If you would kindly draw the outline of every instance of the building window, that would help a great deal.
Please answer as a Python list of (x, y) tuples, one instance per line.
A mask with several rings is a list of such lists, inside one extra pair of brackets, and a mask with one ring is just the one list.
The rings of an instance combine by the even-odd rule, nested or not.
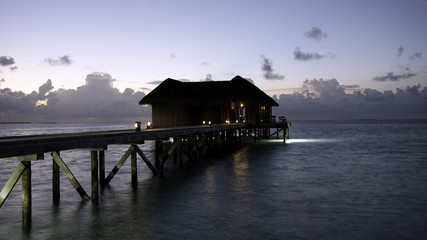
[(259, 120), (261, 123), (266, 122), (266, 108), (265, 104), (261, 104), (260, 107), (260, 118)]

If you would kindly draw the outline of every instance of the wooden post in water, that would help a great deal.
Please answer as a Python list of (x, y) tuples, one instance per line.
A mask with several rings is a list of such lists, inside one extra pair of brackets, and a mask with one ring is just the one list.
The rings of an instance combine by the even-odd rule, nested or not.
[(105, 155), (104, 151), (99, 151), (99, 176), (101, 188), (105, 186)]
[(98, 191), (98, 156), (97, 151), (91, 151), (91, 173), (92, 177), (91, 181), (92, 189), (92, 202), (96, 204), (97, 204), (99, 200)]
[(20, 162), (25, 166), (25, 168), (22, 174), (22, 222), (24, 230), (29, 230), (31, 227), (31, 214), (32, 208), (31, 197), (31, 161), (24, 161)]
[[(53, 159), (52, 160), (53, 164), (52, 169), (52, 187), (53, 201), (54, 203), (58, 203), (60, 199), (60, 168), (57, 162)], [(57, 153), (59, 157), (60, 156), (60, 152), (58, 151)]]
[(132, 184), (133, 188), (136, 188), (137, 186), (138, 181), (137, 178), (137, 154), (136, 149), (134, 149), (131, 154), (131, 172)]
[[(83, 188), (77, 180), (71, 171), (59, 155), (59, 152), (52, 152), (52, 154), (51, 154), (54, 160), (58, 165), (59, 167), (66, 176), (72, 185), (83, 199), (87, 200), (90, 199), (89, 197)], [(54, 196), (56, 193), (59, 197), (59, 189), (58, 192), (54, 193)]]
[(163, 141), (161, 140), (156, 140), (155, 143), (155, 166), (158, 170), (160, 166), (159, 164), (160, 162), (160, 157), (162, 153), (163, 149)]
[(257, 142), (257, 128), (253, 128), (254, 142)]
[(289, 139), (289, 126), (286, 126), (284, 129), (283, 138), (284, 142), (286, 142), (286, 139)]
[[(178, 157), (178, 165), (180, 169), (183, 169), (183, 164), (182, 153), (182, 149), (184, 144), (180, 144), (180, 146), (179, 146), (177, 151)], [(181, 140), (184, 141), (184, 139)]]
[[(177, 155), (177, 151), (174, 151), (173, 155), (174, 153), (174, 162), (176, 165), (178, 157)], [(174, 137), (173, 140), (173, 144), (175, 144), (178, 140), (178, 138)]]

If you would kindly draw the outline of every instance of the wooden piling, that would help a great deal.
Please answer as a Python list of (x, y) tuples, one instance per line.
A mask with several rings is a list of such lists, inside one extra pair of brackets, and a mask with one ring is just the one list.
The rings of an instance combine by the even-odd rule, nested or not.
[(104, 151), (99, 151), (99, 178), (100, 186), (103, 187), (105, 186), (105, 155)]
[(21, 162), (20, 161), (18, 165), (15, 169), (0, 193), (0, 207), (1, 207), (9, 195), (21, 176), (25, 168), (25, 165)]
[(140, 156), (143, 160), (153, 173), (154, 174), (155, 174), (156, 176), (157, 172), (155, 168), (145, 155), (140, 148), (136, 145), (134, 145), (135, 150)]
[(133, 189), (137, 187), (138, 180), (137, 179), (137, 154), (136, 150), (133, 150), (131, 154), (131, 175)]
[(160, 166), (160, 157), (163, 151), (163, 141), (161, 140), (156, 140), (155, 143), (155, 166), (158, 170)]
[(108, 184), (114, 176), (123, 165), (128, 158), (130, 154), (134, 151), (134, 147), (132, 145), (125, 153), (121, 158), (118, 163), (117, 163), (113, 169), (109, 174), (105, 180), (105, 184)]
[(31, 161), (22, 161), (21, 163), (26, 167), (22, 173), (22, 222), (24, 230), (27, 230), (31, 228), (32, 208), (31, 197), (32, 199), (31, 190)]
[(92, 197), (92, 202), (96, 204), (97, 204), (99, 200), (98, 189), (99, 184), (98, 179), (98, 156), (97, 151), (91, 151), (91, 173)]
[[(57, 163), (59, 167), (63, 172), (66, 176), (69, 181), (83, 199), (87, 200), (90, 199), (90, 198), (85, 191), (73, 174), (71, 171), (59, 155), (59, 152), (52, 152), (52, 154), (51, 154), (55, 162)], [(58, 194), (59, 197), (59, 188), (58, 191), (55, 193), (53, 194)]]
[[(60, 168), (57, 162), (53, 159), (52, 160), (52, 189), (53, 201), (54, 203), (58, 203), (60, 199)], [(57, 152), (58, 156), (60, 156), (60, 152)]]

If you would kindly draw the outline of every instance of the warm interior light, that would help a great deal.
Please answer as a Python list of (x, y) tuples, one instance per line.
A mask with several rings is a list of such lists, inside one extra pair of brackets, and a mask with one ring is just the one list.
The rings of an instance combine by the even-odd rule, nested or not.
[(147, 127), (147, 129), (151, 129), (151, 125), (152, 125), (151, 121), (147, 121), (146, 123)]
[(228, 120), (225, 121), (227, 125), (228, 124), (231, 122)]
[(141, 121), (135, 121), (135, 131), (140, 131), (141, 129)]

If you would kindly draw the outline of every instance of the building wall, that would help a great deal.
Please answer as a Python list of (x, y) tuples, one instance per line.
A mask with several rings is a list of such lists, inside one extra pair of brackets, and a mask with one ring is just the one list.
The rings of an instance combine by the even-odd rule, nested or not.
[(152, 105), (152, 124), (153, 128), (162, 128), (180, 126), (190, 125), (194, 125), (192, 121), (192, 113), (191, 109), (184, 104), (173, 102), (171, 103), (156, 103)]
[(153, 128), (163, 128), (181, 126), (201, 125), (203, 121), (209, 122), (210, 121), (214, 124), (224, 124), (227, 119), (231, 123), (235, 123), (237, 119), (241, 123), (243, 119), (239, 117), (240, 113), (244, 113), (244, 119), (246, 123), (252, 124), (264, 122), (265, 123), (270, 122), (272, 112), (271, 110), (271, 106), (266, 106), (262, 107), (262, 105), (255, 103), (249, 103), (244, 105), (244, 110), (241, 110), (239, 105), (235, 103), (232, 108), (231, 102), (225, 101), (223, 103), (204, 106), (197, 106), (178, 102), (162, 103), (156, 103), (152, 105), (152, 124)]

